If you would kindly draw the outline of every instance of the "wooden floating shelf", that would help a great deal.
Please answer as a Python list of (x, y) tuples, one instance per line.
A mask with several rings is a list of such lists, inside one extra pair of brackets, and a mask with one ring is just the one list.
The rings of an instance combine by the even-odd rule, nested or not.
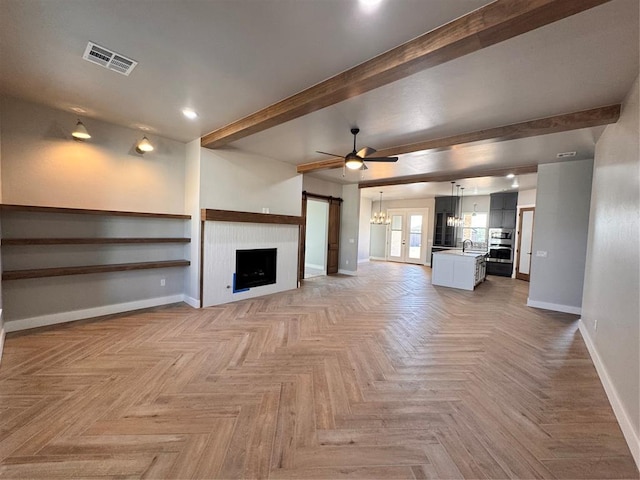
[(173, 219), (181, 219), (186, 220), (191, 219), (191, 215), (155, 213), (106, 210), (71, 208), (24, 205), (4, 204), (0, 204), (0, 210), (9, 212), (13, 211), (22, 212), (49, 213), (74, 214), (102, 216), (142, 217), (150, 218)]
[(2, 275), (2, 280), (13, 280), (75, 275), (102, 273), (151, 269), (179, 267), (190, 266), (190, 261), (186, 260), (171, 260), (169, 261), (161, 261), (136, 263), (114, 264), (85, 266), (67, 267), (61, 267), (23, 270), (5, 271)]
[(81, 245), (136, 244), (150, 244), (173, 243), (190, 243), (192, 239), (188, 238), (159, 237), (157, 238), (104, 238), (106, 237), (99, 238), (94, 238), (3, 238), (0, 243), (4, 246), (29, 245)]

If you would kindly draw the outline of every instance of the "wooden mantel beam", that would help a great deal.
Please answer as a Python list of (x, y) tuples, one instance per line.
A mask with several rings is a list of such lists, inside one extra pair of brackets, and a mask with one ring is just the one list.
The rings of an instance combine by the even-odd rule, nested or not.
[(234, 141), (359, 95), (426, 69), (479, 50), (605, 3), (611, 0), (498, 0), (397, 47), (283, 100), (203, 136), (200, 145), (209, 148), (219, 148)]
[[(621, 105), (617, 104), (576, 112), (564, 114), (508, 125), (485, 129), (446, 137), (386, 148), (376, 152), (376, 156), (393, 156), (415, 152), (430, 150), (446, 150), (463, 144), (488, 140), (496, 142), (518, 139), (610, 124), (616, 122), (620, 116)], [(332, 168), (338, 168), (343, 166), (343, 159), (330, 159), (302, 164), (297, 167), (297, 173), (305, 173)]]

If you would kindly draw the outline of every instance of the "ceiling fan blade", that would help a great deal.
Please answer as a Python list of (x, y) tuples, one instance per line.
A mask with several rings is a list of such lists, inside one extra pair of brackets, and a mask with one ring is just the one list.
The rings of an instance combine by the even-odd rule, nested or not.
[(341, 155), (330, 153), (325, 152), (321, 151), (316, 151), (316, 153), (318, 153), (328, 155), (334, 157), (343, 158), (345, 158)]
[(396, 162), (398, 161), (398, 157), (372, 157), (363, 159), (367, 162)]
[(357, 152), (357, 155), (362, 158), (364, 158), (375, 153), (377, 151), (376, 150), (370, 147), (367, 147), (365, 146)]

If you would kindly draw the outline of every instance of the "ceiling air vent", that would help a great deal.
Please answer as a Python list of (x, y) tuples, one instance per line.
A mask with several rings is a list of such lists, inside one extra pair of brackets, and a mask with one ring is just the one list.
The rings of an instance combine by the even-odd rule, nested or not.
[(572, 157), (576, 156), (576, 152), (574, 151), (570, 152), (557, 153), (557, 158), (563, 158)]
[(138, 63), (104, 47), (98, 45), (89, 41), (82, 58), (91, 62), (124, 75), (128, 76)]

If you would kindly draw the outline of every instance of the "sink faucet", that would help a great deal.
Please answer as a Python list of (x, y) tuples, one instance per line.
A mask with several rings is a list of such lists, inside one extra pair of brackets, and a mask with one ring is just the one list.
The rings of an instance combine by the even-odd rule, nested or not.
[(471, 240), (467, 239), (468, 240), (464, 240), (462, 244), (462, 251), (464, 254), (467, 242), (469, 242), (469, 246), (472, 247), (473, 247), (473, 242)]

